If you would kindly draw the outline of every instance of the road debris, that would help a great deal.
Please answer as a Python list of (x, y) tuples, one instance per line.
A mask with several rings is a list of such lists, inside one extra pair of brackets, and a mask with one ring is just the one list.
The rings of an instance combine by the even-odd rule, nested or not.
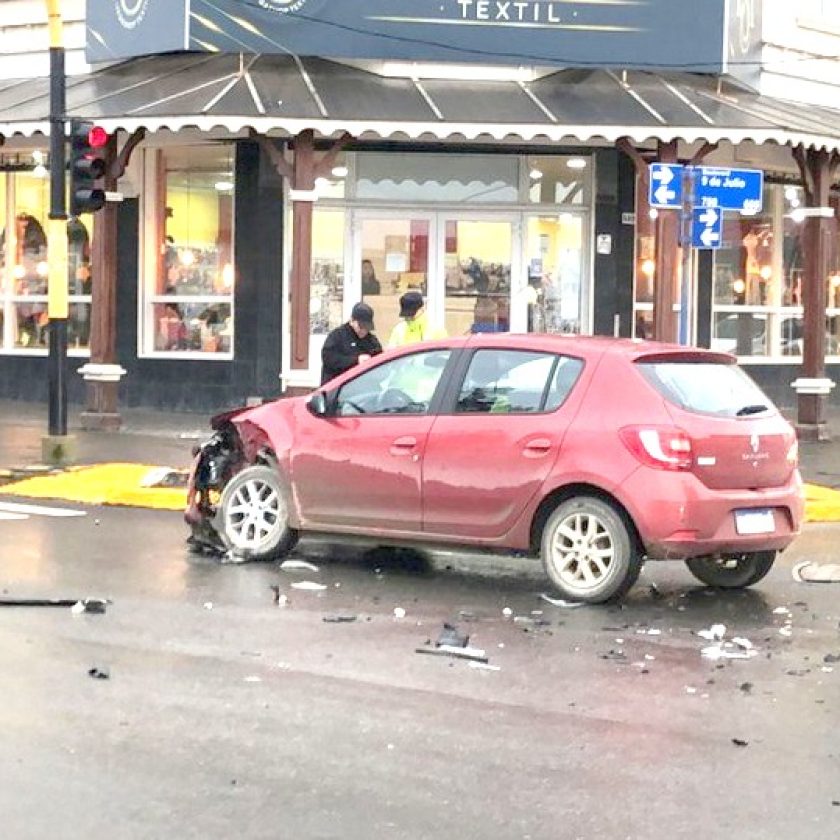
[(740, 691), (741, 691), (745, 694), (750, 694), (753, 688), (753, 684), (750, 682), (743, 682), (739, 687)]
[(513, 611), (510, 607), (507, 607), (503, 608), (502, 613), (505, 618), (509, 618), (513, 615)]
[(553, 598), (545, 593), (541, 593), (540, 598), (544, 601), (551, 604), (556, 607), (567, 608), (578, 608), (585, 605), (581, 602), (570, 601), (560, 598)]
[(152, 488), (168, 488), (187, 487), (189, 480), (189, 470), (166, 467), (158, 467), (151, 470), (144, 475), (139, 482), (141, 487)]
[(325, 584), (307, 580), (302, 581), (296, 581), (291, 584), (292, 588), (305, 591), (322, 591), (328, 588)]
[(462, 632), (455, 626), (449, 623), (444, 623), (443, 628), (436, 642), (436, 647), (443, 647), (441, 646), (466, 648), (469, 643), (469, 635)]
[(93, 598), (75, 599), (24, 598), (0, 598), (0, 607), (35, 607), (58, 608), (70, 608), (74, 614), (88, 613), (93, 614), (104, 614), (110, 601), (106, 599)]
[(486, 653), (483, 649), (468, 647), (458, 647), (447, 645), (432, 646), (429, 645), (416, 648), (415, 652), (419, 654), (447, 656), (463, 659), (471, 660), (487, 664), (488, 660)]
[(476, 661), (469, 661), (469, 667), (475, 669), (479, 670), (496, 671), (496, 672), (501, 670), (500, 666), (490, 664), (486, 662)]
[(106, 680), (110, 679), (110, 671), (106, 668), (102, 668), (94, 666), (88, 670), (88, 676), (92, 678), (102, 680)]
[(209, 611), (213, 609), (214, 605), (212, 601), (207, 601), (209, 602), (204, 602), (203, 607), (204, 609)]
[(736, 738), (732, 738), (731, 741), (735, 746), (740, 747), (744, 747), (748, 746), (748, 741), (742, 739)]
[(282, 562), (279, 568), (282, 571), (304, 571), (319, 572), (321, 568), (307, 561), (296, 559), (290, 559)]
[(626, 663), (627, 657), (623, 650), (610, 649), (607, 653), (599, 655), (602, 660), (611, 660)]
[(253, 675), (244, 678), (244, 682), (249, 683), (260, 683), (263, 681), (259, 676)]
[(774, 609), (773, 612), (774, 615), (789, 615), (790, 611), (787, 607), (781, 606)]
[(352, 614), (337, 614), (335, 615), (327, 615), (322, 617), (322, 621), (325, 623), (351, 623), (356, 621), (358, 617)]
[(538, 616), (526, 616), (518, 615), (513, 618), (515, 624), (538, 627), (543, 627), (550, 626), (551, 622)]
[(393, 616), (394, 614), (395, 619), (400, 619), (405, 618), (406, 614), (406, 610), (401, 607), (395, 607), (393, 611)]
[(707, 630), (701, 630), (697, 632), (698, 636), (709, 641), (719, 641), (723, 639), (726, 633), (726, 626), (722, 624), (714, 624)]
[(271, 585), (270, 588), (272, 590), (274, 597), (274, 603), (279, 607), (286, 607), (290, 602), (288, 596), (284, 593), (282, 591), (278, 585)]
[(829, 664), (840, 663), (840, 654), (826, 654), (823, 658), (823, 663)]
[(840, 582), (840, 564), (833, 563), (829, 564), (822, 564), (811, 561), (803, 561), (793, 566), (792, 573), (793, 578), (796, 582), (803, 583), (825, 583)]

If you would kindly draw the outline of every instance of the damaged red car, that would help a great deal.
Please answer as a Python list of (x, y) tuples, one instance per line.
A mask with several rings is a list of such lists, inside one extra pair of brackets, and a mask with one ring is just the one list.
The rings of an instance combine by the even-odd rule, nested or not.
[(289, 552), (301, 534), (362, 538), (376, 545), (467, 547), (539, 557), (555, 590), (564, 598), (595, 603), (620, 597), (634, 584), (645, 560), (682, 560), (698, 580), (715, 587), (745, 587), (760, 581), (798, 533), (804, 508), (795, 431), (729, 354), (680, 346), (602, 337), (480, 334), (400, 348), (356, 367), (311, 393), (221, 415), (213, 420), (214, 435), (198, 450), (192, 472), (186, 518), (192, 529), (191, 541), (249, 559), (273, 559)]

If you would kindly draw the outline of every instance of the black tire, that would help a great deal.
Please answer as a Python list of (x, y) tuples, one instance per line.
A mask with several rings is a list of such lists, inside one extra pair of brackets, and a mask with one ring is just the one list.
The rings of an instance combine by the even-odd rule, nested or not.
[(271, 560), (284, 556), (294, 547), (298, 538), (297, 531), (288, 525), (289, 504), (286, 489), (278, 472), (270, 466), (258, 465), (248, 467), (236, 474), (228, 483), (223, 490), (214, 522), (214, 527), (226, 548), (239, 558), (251, 560)]
[(587, 603), (602, 603), (622, 597), (636, 583), (642, 566), (642, 559), (636, 548), (630, 526), (620, 512), (610, 504), (598, 498), (582, 496), (572, 498), (560, 504), (549, 517), (543, 529), (541, 540), (541, 555), (546, 573), (557, 591), (566, 599)]
[(686, 564), (692, 575), (707, 586), (724, 589), (745, 588), (758, 582), (768, 574), (776, 558), (776, 551), (761, 551), (732, 555), (720, 558), (704, 557), (685, 560)]

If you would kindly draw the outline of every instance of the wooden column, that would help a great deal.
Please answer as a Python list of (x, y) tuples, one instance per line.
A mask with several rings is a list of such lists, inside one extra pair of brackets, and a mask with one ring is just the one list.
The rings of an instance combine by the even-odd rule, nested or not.
[(269, 157), (279, 174), (290, 182), (290, 197), (292, 201), (292, 248), (290, 278), (291, 348), (291, 370), (306, 370), (309, 366), (310, 313), (313, 204), (316, 200), (315, 189), (316, 180), (329, 174), (337, 157), (352, 138), (348, 133), (336, 141), (320, 159), (316, 159), (314, 132), (307, 129), (296, 136), (292, 144), (293, 156), (292, 162), (288, 162), (274, 143), (266, 137), (252, 134)]
[[(90, 363), (83, 368), (87, 386), (86, 410), (81, 414), (81, 425), (86, 430), (116, 430), (122, 425), (118, 408), (119, 368), (116, 351), (117, 291), (117, 242), (118, 204), (106, 201), (105, 206), (94, 215), (93, 238), (91, 254), (92, 299), (90, 345)], [(126, 143), (118, 154), (116, 136), (112, 136), (106, 148), (106, 173), (103, 179), (103, 189), (110, 193), (116, 191), (119, 178), (123, 175), (132, 151), (145, 135), (145, 130), (138, 130)]]
[[(803, 360), (797, 395), (797, 430), (803, 440), (826, 440), (830, 437), (825, 419), (825, 404), (830, 388), (825, 372), (827, 283), (832, 233), (831, 219), (826, 215), (806, 215), (804, 223), (802, 301), (803, 305)], [(828, 208), (830, 187), (836, 173), (840, 158), (837, 153), (799, 146), (792, 150), (802, 177), (806, 201), (806, 214), (808, 208)]]
[[(655, 221), (655, 261), (653, 327), (653, 339), (660, 341), (673, 342), (677, 340), (678, 319), (673, 307), (679, 300), (678, 285), (680, 210), (660, 210)], [(637, 150), (629, 138), (620, 138), (617, 142), (617, 147), (634, 161), (638, 178), (637, 188), (647, 191), (649, 184), (649, 166), (651, 162), (678, 163), (678, 141), (663, 142), (659, 140), (656, 154), (646, 156)], [(697, 166), (706, 156), (717, 148), (717, 144), (704, 143), (686, 165)]]

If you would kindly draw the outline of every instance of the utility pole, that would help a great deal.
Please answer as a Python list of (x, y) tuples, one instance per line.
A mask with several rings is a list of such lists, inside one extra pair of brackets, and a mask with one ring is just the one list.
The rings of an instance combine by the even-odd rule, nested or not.
[(68, 295), (68, 250), (65, 179), (66, 157), (65, 144), (66, 91), (63, 21), (60, 8), (61, 0), (46, 0), (50, 46), (50, 205), (48, 229), (48, 308), (49, 328), (48, 389), (49, 415), (48, 435), (42, 439), (42, 453), (44, 460), (50, 463), (65, 463), (72, 460), (75, 454), (75, 440), (67, 435), (67, 385), (66, 380), (67, 334), (69, 308)]

